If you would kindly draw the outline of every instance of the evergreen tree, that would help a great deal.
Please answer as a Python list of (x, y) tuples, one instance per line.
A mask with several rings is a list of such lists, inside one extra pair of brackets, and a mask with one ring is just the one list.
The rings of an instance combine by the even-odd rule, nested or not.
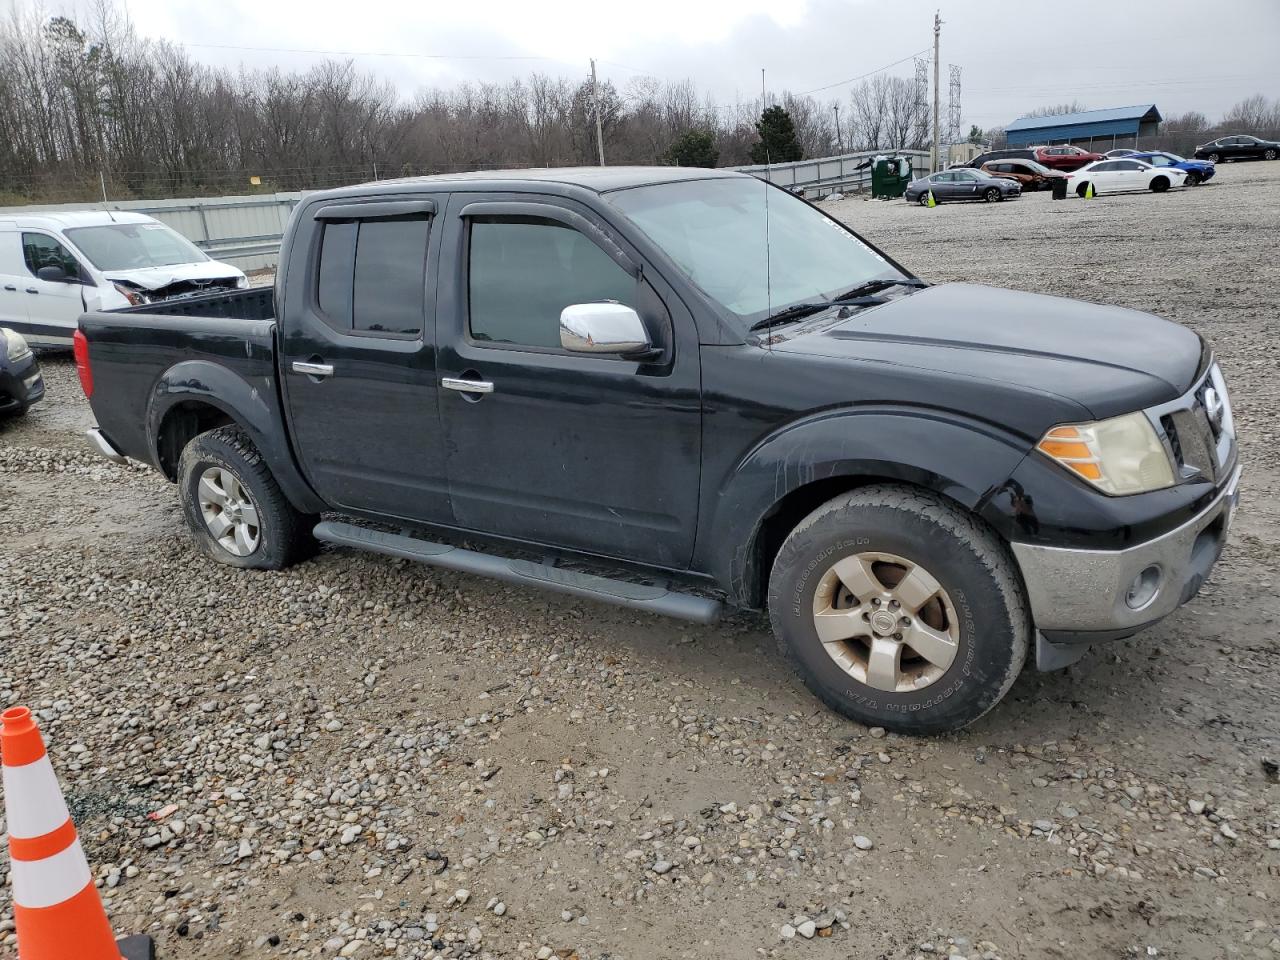
[(711, 133), (700, 130), (687, 130), (670, 147), (664, 157), (666, 163), (677, 166), (714, 168), (718, 162), (719, 153)]
[(765, 109), (756, 127), (761, 140), (752, 146), (750, 153), (752, 162), (756, 164), (798, 161), (803, 159), (803, 150), (798, 140), (791, 116), (785, 109), (778, 105)]

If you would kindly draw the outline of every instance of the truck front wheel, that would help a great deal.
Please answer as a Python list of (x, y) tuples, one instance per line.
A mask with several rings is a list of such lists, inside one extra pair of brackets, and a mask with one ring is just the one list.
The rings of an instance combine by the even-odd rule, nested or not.
[(254, 569), (282, 569), (314, 553), (317, 545), (310, 533), (316, 519), (300, 513), (284, 497), (262, 457), (245, 432), (237, 426), (222, 426), (195, 436), (182, 451), (178, 472), (179, 492), (187, 522), (199, 547), (213, 559), (232, 566)]
[(832, 708), (858, 722), (911, 734), (933, 734), (956, 730), (976, 720), (997, 704), (1014, 682), (1026, 659), (1032, 629), (1026, 601), (1009, 552), (993, 533), (960, 509), (929, 493), (898, 486), (873, 486), (855, 491), (820, 506), (791, 532), (774, 561), (769, 584), (769, 614), (782, 651), (791, 660), (808, 686)]

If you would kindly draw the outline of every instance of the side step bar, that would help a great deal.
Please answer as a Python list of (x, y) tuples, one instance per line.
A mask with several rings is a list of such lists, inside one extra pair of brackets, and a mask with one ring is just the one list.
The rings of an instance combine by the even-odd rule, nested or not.
[(488, 577), (511, 583), (553, 590), (584, 598), (618, 605), (703, 624), (715, 623), (722, 611), (722, 604), (716, 600), (671, 590), (663, 586), (638, 584), (580, 573), (526, 560), (510, 559), (404, 535), (385, 532), (336, 521), (321, 521), (312, 533), (319, 540)]

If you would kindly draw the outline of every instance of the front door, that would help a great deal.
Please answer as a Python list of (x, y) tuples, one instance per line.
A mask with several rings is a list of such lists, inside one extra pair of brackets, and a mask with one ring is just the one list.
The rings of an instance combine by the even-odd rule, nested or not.
[[(37, 342), (48, 344), (70, 344), (81, 314), (85, 312), (84, 285), (93, 281), (73, 253), (53, 235), (39, 231), (22, 231), (21, 236), (25, 275), (19, 278), (17, 285), (26, 302), (28, 330)], [(56, 281), (40, 279), (37, 274), (41, 267), (59, 267), (65, 278)]]
[[(445, 430), (450, 497), (458, 526), (488, 534), (679, 569), (691, 560), (697, 513), (701, 443), (701, 407), (698, 339), (692, 318), (654, 270), (639, 278), (618, 263), (617, 251), (629, 245), (589, 209), (571, 201), (531, 195), (454, 194), (444, 228), (439, 309), (441, 418)], [(659, 352), (646, 362), (570, 352), (561, 347), (558, 319), (566, 305), (612, 300), (635, 307)]]
[(281, 362), (295, 452), (310, 483), (327, 502), (350, 510), (430, 523), (451, 521), (438, 419), (434, 329), (435, 261), (439, 252), (433, 200), (416, 199), (314, 203), (300, 213), (289, 258), (289, 291), (282, 318)]
[(20, 234), (17, 230), (0, 228), (0, 326), (6, 326), (19, 331), (26, 331), (28, 321), (27, 304), (28, 295), (25, 291), (26, 280), (29, 275), (24, 265)]

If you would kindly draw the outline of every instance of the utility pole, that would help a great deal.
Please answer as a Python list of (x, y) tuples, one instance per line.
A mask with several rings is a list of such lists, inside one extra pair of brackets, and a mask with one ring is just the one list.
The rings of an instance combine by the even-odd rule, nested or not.
[(768, 108), (765, 76), (765, 68), (761, 68), (762, 86), (762, 99), (761, 112)]
[(838, 153), (843, 153), (844, 151), (839, 118), (839, 102), (834, 102), (833, 107), (835, 115), (835, 121)]
[(598, 152), (598, 162), (600, 166), (605, 166), (602, 132), (600, 102), (595, 59), (591, 59), (592, 91), (595, 113), (595, 122)]
[(940, 11), (936, 11), (934, 24), (933, 85), (933, 132), (931, 156), (931, 171), (939, 171), (940, 145), (939, 81), (940, 26), (941, 28)]

